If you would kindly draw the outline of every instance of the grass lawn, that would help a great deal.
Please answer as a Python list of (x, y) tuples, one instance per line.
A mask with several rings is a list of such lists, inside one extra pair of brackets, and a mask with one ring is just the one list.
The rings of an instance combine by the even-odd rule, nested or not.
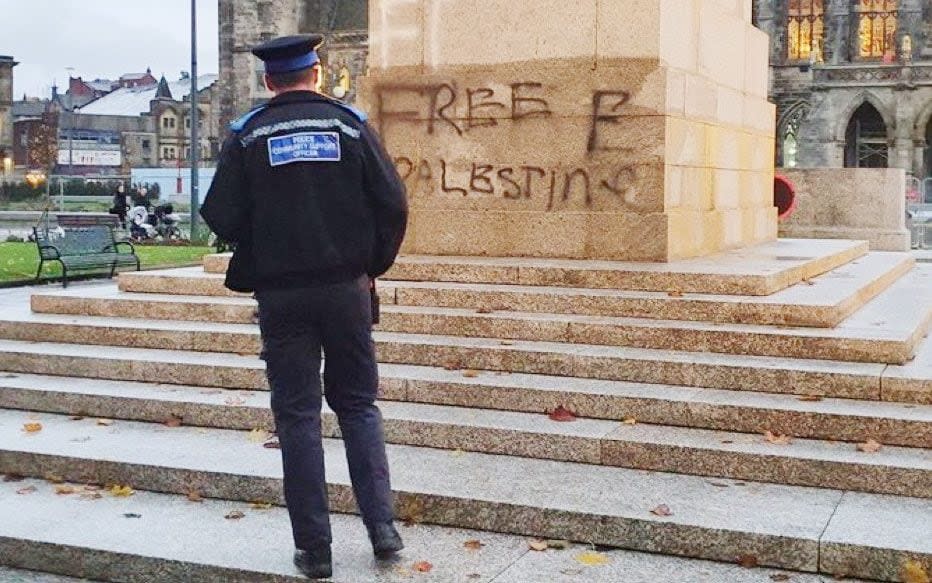
[[(39, 261), (36, 243), (0, 243), (0, 283), (15, 281), (32, 281), (35, 276)], [(212, 247), (163, 246), (136, 246), (136, 251), (140, 258), (143, 269), (155, 267), (168, 267), (198, 262), (202, 256), (214, 252)], [(43, 265), (43, 278), (61, 276), (61, 269), (57, 261)]]

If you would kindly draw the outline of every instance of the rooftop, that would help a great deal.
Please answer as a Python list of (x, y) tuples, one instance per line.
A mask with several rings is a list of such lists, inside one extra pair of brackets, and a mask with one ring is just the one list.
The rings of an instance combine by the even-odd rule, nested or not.
[[(118, 89), (80, 108), (78, 112), (82, 114), (92, 115), (137, 116), (150, 111), (150, 102), (156, 97), (157, 85), (149, 85), (142, 87)], [(168, 83), (171, 94), (177, 99), (182, 100), (190, 96), (190, 80), (184, 79)], [(214, 74), (198, 76), (198, 86), (199, 90), (206, 88), (218, 80), (218, 76)]]

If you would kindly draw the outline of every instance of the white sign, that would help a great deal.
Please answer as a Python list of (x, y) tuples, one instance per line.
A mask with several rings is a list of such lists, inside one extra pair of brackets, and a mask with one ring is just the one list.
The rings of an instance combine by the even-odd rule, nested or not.
[(67, 149), (59, 149), (58, 156), (58, 165), (91, 166), (121, 166), (121, 152), (117, 150), (71, 150), (69, 155), (69, 150)]

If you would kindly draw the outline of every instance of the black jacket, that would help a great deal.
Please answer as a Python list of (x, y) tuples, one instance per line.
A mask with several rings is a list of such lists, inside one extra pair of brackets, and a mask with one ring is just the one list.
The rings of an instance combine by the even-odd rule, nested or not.
[(357, 111), (314, 92), (298, 91), (278, 95), (262, 108), (255, 110), (232, 125), (233, 132), (223, 145), (216, 173), (200, 214), (218, 236), (237, 245), (226, 279), (227, 288), (240, 291), (302, 286), (350, 280), (365, 274), (375, 278), (387, 271), (394, 262), (405, 233), (408, 212), (405, 187), (384, 147)]

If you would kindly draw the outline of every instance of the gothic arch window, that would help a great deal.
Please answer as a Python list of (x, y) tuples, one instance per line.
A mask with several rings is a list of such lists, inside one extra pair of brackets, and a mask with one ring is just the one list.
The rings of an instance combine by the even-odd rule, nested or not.
[(799, 134), (802, 121), (808, 113), (809, 109), (808, 104), (801, 102), (790, 106), (782, 116), (778, 125), (779, 129), (777, 148), (777, 165), (786, 168), (795, 168), (798, 164)]
[(879, 111), (870, 102), (865, 102), (854, 112), (848, 124), (846, 134), (845, 167), (887, 168), (889, 160), (889, 153), (887, 127)]
[(813, 56), (820, 59), (824, 34), (824, 0), (789, 0), (787, 16), (787, 58), (791, 61), (807, 61)]
[(858, 0), (858, 56), (863, 59), (877, 59), (892, 60), (896, 54), (896, 41), (898, 6), (898, 0)]

